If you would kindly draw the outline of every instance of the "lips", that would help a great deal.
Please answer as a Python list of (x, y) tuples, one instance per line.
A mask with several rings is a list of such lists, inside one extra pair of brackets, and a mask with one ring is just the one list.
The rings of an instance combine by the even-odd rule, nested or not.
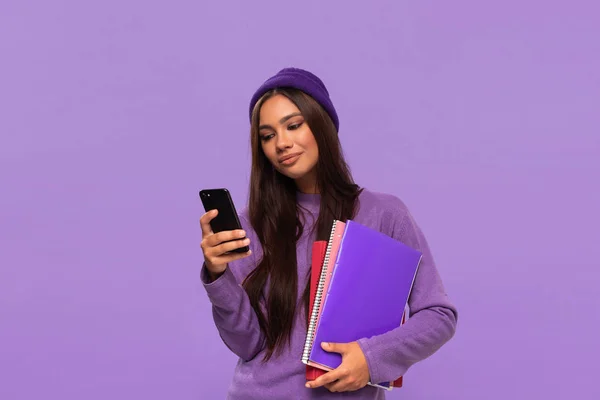
[(284, 164), (284, 165), (293, 163), (301, 154), (302, 153), (293, 153), (279, 158), (279, 163)]

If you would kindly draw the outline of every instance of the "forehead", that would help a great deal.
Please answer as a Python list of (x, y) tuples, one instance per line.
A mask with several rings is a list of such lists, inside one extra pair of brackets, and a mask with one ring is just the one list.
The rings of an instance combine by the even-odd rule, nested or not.
[(282, 118), (288, 115), (299, 112), (299, 110), (295, 104), (283, 95), (277, 94), (265, 101), (262, 105), (259, 116), (260, 122), (262, 124), (276, 124)]

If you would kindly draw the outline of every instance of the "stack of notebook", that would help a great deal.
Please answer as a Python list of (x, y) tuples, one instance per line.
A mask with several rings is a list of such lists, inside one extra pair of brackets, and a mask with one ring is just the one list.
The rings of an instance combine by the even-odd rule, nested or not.
[[(325, 373), (338, 367), (341, 363), (342, 359), (340, 354), (322, 350), (321, 342), (347, 343), (381, 334), (396, 328), (405, 322), (407, 315), (407, 304), (421, 258), (423, 254), (380, 232), (350, 220), (344, 222), (335, 220), (333, 224), (329, 241), (317, 241), (313, 243), (308, 330), (302, 360), (306, 367), (306, 380), (313, 380)], [(391, 382), (369, 382), (369, 385), (390, 390), (394, 387), (402, 387), (402, 376)]]

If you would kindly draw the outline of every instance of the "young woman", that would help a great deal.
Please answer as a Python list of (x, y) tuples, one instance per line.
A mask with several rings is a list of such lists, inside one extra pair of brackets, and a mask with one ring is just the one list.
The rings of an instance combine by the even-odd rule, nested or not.
[[(430, 356), (454, 335), (458, 314), (445, 292), (425, 237), (403, 202), (396, 196), (370, 191), (355, 184), (344, 160), (338, 136), (339, 124), (338, 116), (323, 82), (311, 72), (295, 68), (286, 68), (267, 80), (255, 93), (250, 103), (252, 160), (249, 203), (240, 214), (243, 230), (213, 233), (208, 225), (217, 212), (208, 212), (200, 218), (204, 262), (200, 276), (212, 305), (214, 322), (225, 345), (239, 357), (228, 395), (229, 399), (315, 399), (322, 398), (385, 399), (385, 391), (366, 384), (370, 382), (391, 381), (405, 374), (410, 366)], [(307, 328), (308, 288), (312, 243), (316, 240), (327, 240), (333, 219), (354, 221), (378, 230), (424, 253), (409, 301), (410, 317), (405, 324), (383, 335), (360, 339), (355, 342), (322, 344), (324, 350), (342, 354), (341, 366), (311, 382), (305, 382), (306, 367), (301, 361)], [(227, 254), (230, 249), (250, 245), (250, 252), (242, 254)]]

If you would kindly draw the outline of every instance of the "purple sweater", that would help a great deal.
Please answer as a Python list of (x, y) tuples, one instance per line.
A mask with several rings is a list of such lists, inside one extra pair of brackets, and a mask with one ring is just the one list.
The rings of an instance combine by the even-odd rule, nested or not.
[[(297, 313), (290, 346), (282, 356), (272, 358), (267, 364), (262, 362), (263, 348), (263, 339), (256, 316), (240, 283), (254, 267), (261, 256), (260, 244), (248, 221), (247, 210), (243, 209), (240, 216), (242, 225), (251, 241), (252, 256), (230, 263), (225, 273), (213, 282), (209, 282), (206, 269), (202, 267), (201, 278), (212, 305), (214, 322), (225, 345), (239, 357), (228, 393), (228, 399), (236, 400), (267, 399), (332, 399), (341, 397), (351, 399), (384, 399), (386, 391), (369, 386), (355, 392), (331, 393), (326, 388), (310, 389), (304, 387), (306, 366), (301, 361), (307, 326), (303, 310)], [(453, 336), (457, 321), (457, 312), (446, 293), (425, 238), (404, 203), (395, 196), (372, 192), (365, 189), (360, 196), (359, 212), (352, 220), (378, 230), (424, 253), (409, 301), (410, 317), (404, 325), (383, 335), (362, 339), (358, 342), (366, 357), (372, 382), (391, 381), (406, 373), (411, 365), (430, 356)], [(298, 295), (300, 300), (311, 261), (311, 250), (314, 239), (310, 232), (319, 211), (319, 195), (298, 193), (298, 202), (309, 211), (302, 211), (307, 218), (303, 236), (298, 242), (297, 253), (299, 284)]]

